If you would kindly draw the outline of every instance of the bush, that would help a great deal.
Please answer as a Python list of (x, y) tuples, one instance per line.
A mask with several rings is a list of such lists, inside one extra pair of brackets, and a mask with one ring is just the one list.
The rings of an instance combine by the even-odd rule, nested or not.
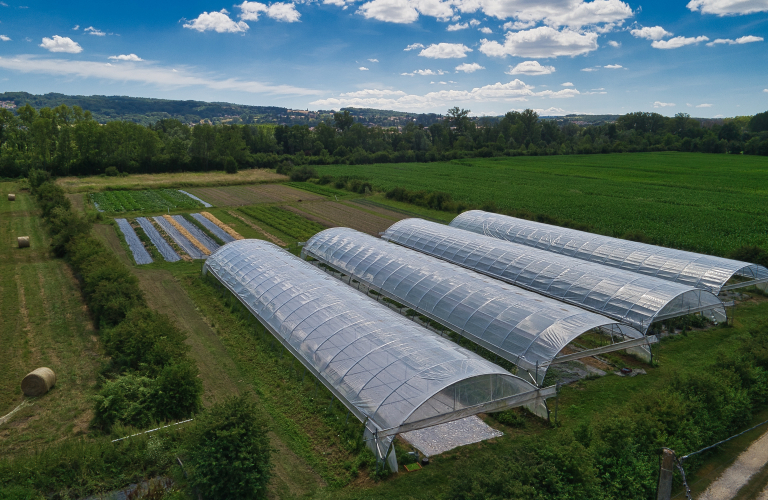
[(310, 166), (306, 165), (300, 168), (292, 170), (290, 173), (290, 180), (296, 182), (304, 182), (312, 178), (316, 178), (317, 174), (314, 168)]
[(189, 455), (186, 461), (192, 472), (190, 482), (203, 498), (208, 500), (244, 498), (250, 499), (265, 498), (267, 485), (271, 477), (271, 450), (267, 434), (268, 430), (255, 404), (242, 397), (230, 399), (214, 406), (198, 417), (191, 433), (189, 444)]
[(117, 168), (113, 166), (111, 166), (106, 168), (104, 172), (106, 176), (119, 176), (119, 172)]
[(731, 252), (728, 256), (729, 258), (759, 265), (768, 266), (768, 252), (765, 250), (757, 246), (743, 246)]
[(238, 171), (238, 166), (237, 162), (232, 156), (228, 156), (223, 159), (223, 164), (225, 172), (229, 174), (236, 174)]

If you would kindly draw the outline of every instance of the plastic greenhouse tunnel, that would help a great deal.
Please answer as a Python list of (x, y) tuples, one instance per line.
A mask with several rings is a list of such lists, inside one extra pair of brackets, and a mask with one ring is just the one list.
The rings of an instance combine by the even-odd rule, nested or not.
[(391, 446), (396, 434), (432, 426), (483, 412), (500, 411), (524, 405), (539, 415), (548, 415), (545, 398), (555, 395), (555, 387), (541, 389), (470, 351), (419, 326), (382, 304), (376, 302), (310, 264), (271, 243), (259, 240), (238, 240), (222, 247), (208, 258), (203, 268), (203, 274), (210, 273), (250, 311), (282, 345), (364, 424), (366, 443), (380, 461), (386, 460), (393, 471), (397, 471), (397, 462)]
[(688, 285), (718, 294), (722, 291), (755, 285), (765, 292), (768, 287), (768, 268), (745, 262), (610, 237), (477, 210), (461, 213), (449, 224), (454, 227), (576, 258)]
[[(549, 366), (606, 352), (629, 350), (648, 360), (652, 359), (649, 345), (657, 340), (654, 336), (645, 336), (637, 330), (609, 318), (476, 273), (455, 265), (347, 228), (332, 228), (316, 234), (304, 246), (302, 252), (347, 275), (377, 292), (454, 331), (517, 366), (519, 373), (538, 385), (542, 384)], [(602, 332), (603, 345), (590, 349), (578, 350), (571, 346), (576, 352), (560, 354), (573, 340), (589, 332)]]
[(506, 282), (613, 318), (646, 333), (654, 322), (695, 313), (702, 313), (710, 319), (720, 322), (726, 320), (725, 308), (717, 296), (708, 291), (686, 285), (582, 260), (420, 219), (405, 219), (394, 224), (383, 234), (383, 239), (444, 260)]

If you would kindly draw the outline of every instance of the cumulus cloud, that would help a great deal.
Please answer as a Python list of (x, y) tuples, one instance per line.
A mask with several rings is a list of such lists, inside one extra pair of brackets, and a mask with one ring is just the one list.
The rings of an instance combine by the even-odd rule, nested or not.
[(80, 26), (81, 25), (76, 25), (71, 29), (75, 30), (79, 30)]
[(410, 73), (401, 73), (401, 76), (414, 76), (416, 75), (425, 76), (442, 75), (447, 74), (447, 71), (441, 70), (434, 71), (430, 69), (425, 69), (421, 70), (416, 70)]
[(760, 12), (768, 12), (768, 1), (764, 0), (692, 0), (687, 4), (687, 8), (693, 12), (699, 11), (703, 14), (712, 14), (720, 16), (733, 15), (743, 15)]
[[(512, 18), (521, 23), (532, 23), (541, 22), (554, 27), (566, 26), (576, 29), (584, 26), (611, 23), (620, 23), (633, 16), (633, 11), (629, 5), (619, 0), (595, 0), (588, 2), (580, 0), (456, 0), (459, 11), (467, 13), (472, 13), (480, 10), (486, 15), (502, 19)], [(524, 29), (532, 25), (517, 28)]]
[(424, 47), (424, 45), (420, 43), (415, 43), (407, 46), (404, 50), (405, 51), (409, 51), (419, 49), (423, 49)]
[(708, 46), (713, 46), (723, 44), (727, 44), (731, 45), (738, 44), (744, 44), (764, 41), (764, 38), (750, 35), (738, 38), (734, 40), (730, 39), (717, 39), (713, 41), (706, 44)]
[(623, 68), (623, 66), (618, 64), (610, 64), (612, 65), (607, 65), (603, 66), (604, 68), (609, 69), (619, 69)]
[(128, 82), (138, 84), (151, 84), (166, 90), (184, 87), (200, 87), (212, 89), (254, 93), (288, 95), (317, 95), (321, 93), (317, 90), (231, 78), (218, 78), (201, 74), (197, 69), (175, 69), (158, 66), (148, 63), (136, 64), (130, 61), (112, 66), (108, 66), (100, 62), (39, 58), (28, 56), (18, 56), (13, 58), (0, 58), (0, 68), (11, 71), (32, 74), (42, 74), (84, 78), (94, 78), (119, 82)]
[(713, 106), (713, 104), (707, 103), (703, 103), (698, 105), (694, 106), (697, 108), (709, 108)]
[(43, 37), (40, 46), (52, 52), (75, 53), (80, 53), (83, 49), (79, 44), (68, 37), (62, 37), (54, 34), (53, 38)]
[(483, 28), (479, 28), (479, 31), (485, 34), (490, 34), (494, 32), (488, 27), (481, 27)]
[(338, 109), (342, 107), (364, 107), (384, 109), (414, 110), (435, 109), (443, 109), (447, 106), (457, 103), (525, 101), (530, 97), (569, 98), (580, 94), (576, 89), (564, 89), (560, 91), (550, 91), (534, 92), (532, 87), (519, 80), (515, 79), (507, 83), (497, 83), (467, 90), (443, 90), (420, 95), (410, 94), (400, 91), (378, 90), (374, 89), (342, 94), (338, 97), (323, 99), (309, 103), (322, 108)]
[(575, 85), (571, 82), (564, 82), (566, 83), (562, 83), (561, 86), (566, 87), (572, 87)]
[(248, 31), (249, 27), (244, 21), (235, 22), (230, 18), (226, 9), (216, 12), (204, 12), (194, 19), (182, 25), (184, 28), (193, 29), (200, 32), (209, 31), (215, 31), (219, 33), (235, 33)]
[(480, 21), (476, 20), (477, 19), (473, 19), (469, 22), (472, 27), (475, 27), (481, 24)]
[(540, 57), (545, 58), (563, 56), (573, 56), (587, 53), (598, 48), (597, 42), (598, 34), (589, 32), (582, 33), (568, 29), (560, 31), (547, 26), (524, 31), (512, 32), (507, 32), (505, 40), (503, 44), (485, 39), (481, 40), (481, 46), (479, 50), (485, 55), (497, 57), (513, 56), (522, 57)]
[(461, 30), (466, 29), (469, 27), (469, 23), (457, 23), (452, 25), (448, 25), (446, 29), (448, 31), (457, 31)]
[(369, 68), (365, 67), (359, 67), (358, 69), (361, 71), (369, 71)]
[(460, 65), (456, 66), (455, 71), (458, 72), (471, 73), (486, 68), (477, 63), (465, 63)]
[(109, 56), (110, 61), (111, 60), (126, 61), (138, 62), (143, 61), (143, 59), (132, 53), (127, 55)]
[(666, 40), (661, 40), (653, 41), (651, 45), (653, 48), (662, 49), (674, 49), (689, 45), (693, 45), (710, 40), (707, 36), (691, 37), (685, 37), (679, 36)]
[(768, 93), (768, 88), (767, 88), (763, 90), (763, 92)]
[(637, 38), (642, 38), (654, 41), (669, 37), (673, 35), (673, 33), (667, 31), (660, 26), (653, 27), (645, 27), (638, 29), (634, 29), (630, 31), (631, 35)]
[(432, 44), (422, 50), (419, 54), (419, 56), (436, 59), (465, 58), (467, 52), (472, 52), (472, 49), (462, 44), (452, 43), (440, 43), (436, 44)]
[(533, 75), (546, 75), (555, 72), (555, 66), (543, 66), (537, 61), (524, 61), (509, 69), (506, 74), (514, 75), (518, 74)]
[(259, 2), (245, 1), (237, 6), (241, 11), (240, 18), (245, 21), (257, 21), (261, 13), (272, 19), (283, 22), (298, 22), (300, 19), (300, 14), (296, 9), (294, 4), (281, 2), (275, 3), (268, 5)]
[(92, 26), (89, 27), (84, 29), (83, 31), (90, 34), (91, 35), (100, 36), (104, 36), (107, 34), (106, 33), (100, 30), (95, 28)]
[(414, 22), (419, 18), (419, 14), (435, 17), (440, 20), (447, 21), (453, 17), (454, 13), (450, 0), (446, 2), (439, 0), (373, 0), (362, 5), (357, 12), (370, 19), (371, 18), (386, 22), (399, 23), (406, 24)]
[(503, 27), (503, 31), (517, 31), (533, 27), (537, 24), (537, 21), (515, 21), (513, 22), (511, 21), (504, 24)]
[(657, 101), (656, 100), (653, 104), (654, 108), (673, 107), (676, 105), (673, 103), (668, 103)]
[(378, 63), (379, 61), (380, 60), (374, 58), (372, 59), (368, 59), (369, 62)]
[(10, 41), (11, 41), (11, 38), (5, 35), (0, 35), (0, 41), (5, 41), (3, 42)]
[(606, 42), (609, 43), (607, 44), (615, 48), (617, 48), (621, 46), (621, 43), (616, 41), (611, 40), (611, 41)]
[(586, 68), (583, 68), (579, 71), (586, 72), (593, 72), (598, 71), (598, 68), (594, 67), (590, 67)]

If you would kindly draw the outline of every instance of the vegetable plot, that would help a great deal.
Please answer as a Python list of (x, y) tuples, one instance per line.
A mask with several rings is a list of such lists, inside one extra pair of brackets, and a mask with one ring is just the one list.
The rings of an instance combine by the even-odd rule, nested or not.
[(219, 249), (219, 245), (201, 230), (192, 223), (180, 215), (169, 216), (165, 215), (166, 219), (171, 219), (177, 223), (189, 234), (184, 234), (191, 241), (196, 241), (202, 246), (201, 250), (208, 251), (207, 255)]
[(193, 209), (203, 207), (203, 203), (177, 190), (163, 189), (161, 190), (127, 191), (104, 191), (90, 194), (92, 201), (99, 211), (110, 212), (153, 211), (172, 209)]
[(125, 218), (119, 218), (115, 220), (124, 237), (127, 244), (133, 255), (134, 260), (137, 265), (148, 264), (153, 262), (152, 258), (144, 247), (141, 241), (134, 230)]
[(147, 235), (152, 243), (163, 257), (166, 262), (176, 262), (180, 260), (180, 258), (174, 250), (165, 240), (162, 236), (146, 218), (142, 217), (138, 217), (136, 220)]
[(326, 228), (318, 224), (308, 220), (287, 210), (276, 207), (253, 206), (255, 207), (240, 208), (241, 212), (274, 228), (299, 241), (305, 241), (318, 232)]
[[(239, 238), (235, 238), (232, 234), (224, 229), (202, 214), (200, 213), (194, 213), (190, 215), (201, 224), (209, 231), (226, 243), (228, 243), (237, 239), (244, 239), (238, 234)], [(205, 213), (212, 217), (214, 217), (211, 214)], [(237, 234), (233, 230), (232, 233)]]
[[(206, 249), (203, 253), (204, 246), (197, 240), (193, 243), (189, 238), (195, 239), (186, 230), (175, 221), (168, 216), (153, 217), (153, 220), (193, 259), (203, 259), (211, 253)], [(188, 238), (183, 232), (187, 233), (190, 237)]]

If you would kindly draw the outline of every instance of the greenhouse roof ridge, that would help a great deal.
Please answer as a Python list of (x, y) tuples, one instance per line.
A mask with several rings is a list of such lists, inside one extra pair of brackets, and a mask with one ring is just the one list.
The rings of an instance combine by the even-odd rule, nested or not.
[[(563, 348), (576, 338), (593, 329), (606, 329), (627, 340), (607, 346), (602, 352), (646, 346), (656, 340), (647, 337), (637, 330), (605, 316), (514, 286), (424, 254), (348, 228), (331, 228), (316, 234), (304, 245), (302, 252), (336, 269), (384, 295), (451, 329), (527, 371), (533, 381), (541, 384), (549, 366), (564, 360), (559, 354)], [(568, 360), (594, 355), (590, 349), (568, 356)]]
[[(768, 269), (762, 266), (741, 261), (680, 250), (590, 233), (478, 210), (470, 210), (455, 217), (450, 226), (485, 235), (597, 263), (688, 285), (709, 291), (717, 295), (721, 291), (753, 285), (758, 285), (765, 288), (768, 283)], [(728, 283), (733, 277), (745, 279), (741, 282)]]
[(404, 219), (392, 225), (383, 235), (383, 239), (444, 260), (520, 287), (596, 312), (625, 323), (646, 333), (654, 321), (705, 311), (719, 321), (726, 320), (722, 302), (713, 293), (686, 285), (599, 264), (456, 228), (419, 219)]
[(554, 395), (554, 388), (541, 389), (472, 352), (419, 326), (297, 257), (271, 243), (259, 240), (237, 240), (223, 246), (208, 258), (203, 267), (203, 274), (210, 273), (225, 287), (312, 373), (359, 419), (365, 423), (367, 442), (380, 459), (386, 459), (394, 434), (442, 423), (482, 412), (497, 411), (521, 405), (531, 406), (538, 414), (547, 412), (544, 398)]

